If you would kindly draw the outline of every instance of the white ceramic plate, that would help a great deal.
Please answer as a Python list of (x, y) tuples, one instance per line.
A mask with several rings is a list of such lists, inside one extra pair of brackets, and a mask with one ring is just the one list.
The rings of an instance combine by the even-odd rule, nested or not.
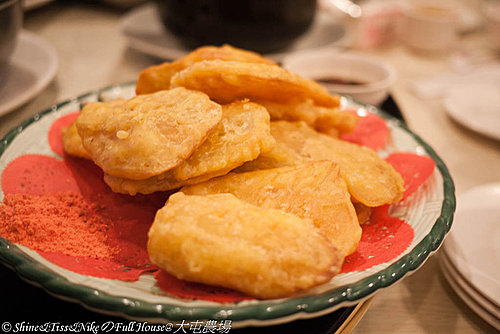
[(466, 282), (456, 270), (450, 262), (445, 253), (441, 253), (439, 258), (442, 271), (445, 277), (456, 294), (479, 316), (495, 328), (500, 330), (500, 308), (494, 305)]
[(13, 110), (25, 103), (42, 91), (53, 79), (56, 74), (58, 66), (58, 56), (52, 46), (43, 39), (30, 32), (23, 30), (19, 35), (18, 43), (4, 77), (1, 78), (0, 87), (0, 115), (4, 114)]
[[(150, 55), (165, 59), (176, 59), (186, 55), (189, 51), (172, 33), (165, 29), (158, 15), (154, 4), (146, 4), (130, 11), (121, 19), (121, 30), (126, 39), (129, 46), (134, 49)], [(288, 53), (300, 50), (330, 46), (348, 46), (350, 39), (346, 29), (343, 25), (336, 23), (326, 13), (318, 13), (310, 29), (283, 52), (263, 55), (279, 62)]]
[(499, 319), (499, 326), (500, 324), (500, 308), (483, 295), (470, 284), (457, 270), (450, 261), (448, 257), (445, 252), (441, 252), (439, 258), (440, 263), (442, 271), (446, 271), (445, 275), (448, 280), (453, 280), (453, 283), (460, 287), (463, 292), (468, 295), (466, 296), (473, 300), (486, 311), (492, 315)]
[[(357, 304), (372, 296), (378, 290), (388, 287), (419, 268), (431, 254), (439, 248), (450, 228), (455, 205), (453, 182), (445, 165), (429, 145), (409, 130), (399, 121), (373, 107), (363, 105), (343, 97), (343, 103), (352, 107), (379, 114), (386, 118), (393, 140), (384, 153), (395, 151), (411, 152), (431, 157), (437, 163), (434, 172), (422, 187), (408, 199), (391, 207), (391, 214), (404, 219), (413, 228), (413, 240), (402, 253), (389, 260), (366, 269), (339, 274), (329, 282), (306, 291), (293, 297), (269, 300), (246, 300), (234, 303), (220, 303), (195, 299), (184, 299), (162, 292), (156, 284), (156, 279), (151, 275), (141, 275), (138, 281), (129, 282), (82, 275), (63, 268), (51, 262), (36, 252), (20, 245), (14, 245), (0, 237), (0, 260), (12, 267), (25, 279), (41, 286), (52, 294), (67, 300), (77, 301), (88, 308), (105, 313), (148, 322), (191, 321), (202, 319), (232, 319), (232, 328), (251, 326), (268, 326), (290, 322), (295, 320), (319, 317), (343, 307)], [(25, 121), (0, 140), (0, 174), (14, 159), (27, 154), (43, 155), (57, 159), (62, 158), (52, 151), (47, 139), (49, 130), (54, 121), (67, 114), (77, 112), (85, 102), (134, 95), (135, 84), (124, 84), (89, 93), (61, 103), (46, 110)], [(3, 198), (3, 191), (0, 187), (0, 202)]]
[(452, 265), (462, 276), (467, 282), (498, 307), (500, 307), (500, 282), (499, 278), (500, 270), (500, 230), (499, 226), (500, 218), (500, 183), (491, 183), (470, 190), (458, 197), (453, 230), (444, 245), (443, 249)]
[(482, 77), (476, 77), (471, 81), (465, 82), (461, 82), (451, 87), (448, 90), (445, 96), (444, 105), (447, 112), (451, 117), (462, 125), (475, 131), (490, 137), (500, 140), (500, 67), (495, 71), (493, 71)]

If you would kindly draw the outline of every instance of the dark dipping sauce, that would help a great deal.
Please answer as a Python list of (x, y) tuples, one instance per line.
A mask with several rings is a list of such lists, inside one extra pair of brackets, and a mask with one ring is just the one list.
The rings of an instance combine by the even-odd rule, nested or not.
[(335, 84), (346, 85), (359, 86), (368, 85), (369, 83), (370, 82), (366, 82), (349, 79), (339, 78), (329, 77), (325, 77), (327, 78), (319, 78), (315, 79), (317, 82), (325, 84)]

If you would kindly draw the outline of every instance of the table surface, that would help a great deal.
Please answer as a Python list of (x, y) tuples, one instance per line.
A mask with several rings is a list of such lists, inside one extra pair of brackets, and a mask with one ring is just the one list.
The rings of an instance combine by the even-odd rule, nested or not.
[[(35, 98), (15, 111), (0, 117), (0, 138), (21, 121), (56, 103), (97, 88), (136, 80), (139, 70), (161, 61), (154, 58), (129, 49), (120, 31), (119, 21), (125, 10), (94, 4), (64, 1), (51, 3), (43, 7), (29, 11), (25, 16), (24, 28), (46, 39), (56, 50), (59, 56), (59, 69), (55, 80)], [(396, 68), (399, 77), (391, 91), (409, 126), (434, 148), (446, 163), (455, 181), (457, 195), (480, 184), (500, 181), (500, 142), (479, 135), (459, 125), (447, 116), (439, 99), (421, 100), (408, 90), (405, 80), (423, 78), (448, 71), (450, 66), (447, 56), (424, 56), (415, 54), (398, 45), (380, 50), (362, 51), (387, 60)], [(417, 272), (377, 294), (369, 310), (353, 332), (358, 333), (480, 333), (497, 332), (476, 315), (456, 296), (440, 271), (437, 253)], [(477, 33), (463, 37), (462, 46), (473, 48), (486, 48), (485, 37)]]

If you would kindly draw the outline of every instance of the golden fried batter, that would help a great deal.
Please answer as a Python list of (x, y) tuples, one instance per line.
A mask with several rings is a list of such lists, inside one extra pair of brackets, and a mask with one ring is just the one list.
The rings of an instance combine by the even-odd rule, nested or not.
[(177, 166), (190, 156), (194, 150), (200, 146), (206, 138), (215, 128), (222, 118), (222, 107), (211, 101), (206, 94), (181, 88), (137, 96), (128, 100), (119, 100), (108, 102), (95, 102), (87, 104), (82, 110), (76, 121), (76, 126), (84, 147), (89, 153), (93, 161), (103, 169), (105, 173), (116, 176), (131, 179), (145, 179), (164, 172)]
[(288, 166), (298, 165), (311, 160), (301, 155), (291, 148), (284, 143), (280, 142), (277, 142), (272, 150), (268, 152), (264, 152), (255, 159), (247, 162), (233, 171), (238, 173), (266, 169)]
[(184, 187), (181, 191), (190, 195), (203, 195), (217, 193), (231, 193), (240, 199), (261, 207), (279, 209), (303, 218), (310, 218), (332, 244), (346, 255), (350, 254), (356, 250), (361, 236), (361, 230), (345, 182), (341, 177), (337, 166), (332, 161), (316, 161), (295, 166), (255, 171), (238, 174), (231, 173), (196, 185)]
[(133, 180), (121, 177), (111, 175), (104, 173), (104, 182), (110, 187), (113, 192), (132, 195), (136, 195), (137, 193), (146, 194), (150, 194), (157, 191), (165, 191), (178, 188), (182, 186), (182, 182), (174, 178), (172, 170), (170, 170), (155, 176), (141, 180)]
[(77, 132), (76, 123), (74, 122), (69, 126), (62, 129), (62, 136), (63, 148), (66, 153), (70, 155), (86, 159), (91, 159), (89, 154), (83, 146), (81, 138)]
[(398, 202), (402, 197), (404, 189), (404, 182), (400, 174), (387, 162), (379, 157), (376, 152), (368, 148), (334, 138), (318, 133), (303, 122), (294, 122), (279, 121), (271, 123), (271, 131), (277, 142), (283, 143), (305, 157), (314, 160), (330, 160), (335, 162), (339, 165), (341, 173), (346, 182), (350, 192), (354, 199), (369, 207), (373, 207)]
[(369, 221), (369, 220), (371, 216), (371, 208), (362, 204), (358, 202), (353, 202), (354, 207), (358, 218), (358, 220), (361, 225)]
[(253, 101), (266, 107), (271, 116), (271, 120), (303, 121), (320, 132), (328, 134), (337, 138), (339, 134), (347, 133), (352, 131), (357, 123), (358, 117), (354, 114), (344, 111), (340, 111), (338, 107), (328, 108), (315, 105), (311, 99), (307, 99), (296, 103), (289, 103), (285, 104), (262, 100)]
[(237, 61), (207, 60), (193, 64), (172, 77), (171, 87), (183, 87), (204, 92), (212, 99), (223, 104), (246, 98), (257, 101), (271, 101), (279, 103), (295, 103), (306, 100), (311, 99), (315, 105), (329, 107), (337, 107), (339, 103), (339, 97), (331, 94), (323, 87), (314, 81), (304, 78), (279, 66), (260, 63), (253, 63)]
[(268, 152), (274, 148), (275, 141), (270, 132), (270, 121), (268, 112), (265, 108), (257, 104), (246, 101), (242, 101), (223, 106), (223, 118), (221, 122), (217, 127), (212, 135), (210, 135), (202, 146), (194, 152), (190, 158), (177, 168), (175, 169), (174, 174), (177, 179), (183, 180), (210, 173), (223, 171), (224, 174), (246, 162), (255, 159), (261, 152)]
[(180, 279), (231, 288), (259, 298), (277, 298), (289, 296), (297, 291), (309, 288), (329, 281), (332, 276), (339, 272), (343, 261), (343, 254), (332, 246), (319, 232), (311, 222), (275, 209), (260, 208), (240, 200), (230, 194), (217, 194), (205, 196), (187, 196), (181, 193), (176, 193), (170, 197), (165, 207), (159, 210), (149, 232), (148, 252), (152, 262)]
[(151, 93), (158, 91), (169, 89), (171, 77), (178, 72), (195, 63), (205, 60), (212, 60), (217, 59), (226, 60), (233, 60), (245, 62), (275, 64), (272, 61), (253, 52), (232, 47), (228, 45), (224, 45), (220, 47), (212, 46), (203, 46), (191, 52), (187, 55), (177, 60), (170, 63), (166, 62), (162, 64), (149, 67), (140, 72), (136, 87), (136, 95), (142, 94)]
[(131, 180), (123, 178), (105, 175), (105, 181), (114, 192), (134, 194), (139, 193), (147, 194), (153, 192), (174, 189), (184, 185), (198, 183), (217, 176), (223, 175), (247, 161), (253, 160), (263, 152), (269, 152), (275, 146), (275, 141), (270, 132), (270, 126), (269, 115), (264, 107), (244, 100), (223, 106), (223, 117), (214, 132), (210, 134), (202, 145), (185, 161), (175, 168), (159, 175), (143, 180)]

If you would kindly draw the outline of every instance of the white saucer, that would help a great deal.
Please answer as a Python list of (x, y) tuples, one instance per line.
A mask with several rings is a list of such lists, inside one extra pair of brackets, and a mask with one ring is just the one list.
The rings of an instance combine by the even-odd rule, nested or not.
[(445, 95), (444, 104), (446, 110), (451, 117), (464, 126), (475, 131), (496, 139), (500, 140), (500, 66), (493, 71), (471, 81), (458, 83), (450, 88)]
[[(164, 27), (158, 15), (154, 4), (146, 4), (131, 10), (121, 19), (121, 30), (126, 39), (129, 46), (134, 49), (150, 55), (165, 59), (176, 59), (181, 57), (189, 52), (181, 42), (171, 33)], [(326, 13), (319, 12), (310, 30), (300, 37), (288, 48), (282, 52), (264, 55), (278, 62), (288, 53), (300, 50), (332, 46), (347, 46), (350, 39), (344, 26), (333, 21)]]
[(484, 320), (497, 329), (500, 329), (500, 319), (499, 308), (492, 304), (462, 279), (460, 273), (457, 273), (443, 252), (439, 258), (442, 271), (449, 284), (455, 292), (470, 308), (473, 311)]
[(500, 308), (500, 229), (499, 225), (500, 219), (500, 183), (492, 183), (472, 189), (459, 196), (457, 200), (457, 207), (452, 230), (444, 243), (443, 250), (447, 256), (451, 265), (457, 270), (466, 281), (493, 304)]
[(19, 34), (17, 46), (10, 63), (6, 71), (0, 79), (0, 115), (4, 114), (13, 110), (25, 103), (35, 96), (47, 86), (52, 80), (56, 74), (58, 66), (58, 58), (54, 48), (44, 40), (33, 33), (24, 30)]
[(452, 264), (449, 259), (445, 252), (441, 252), (439, 258), (441, 268), (446, 276), (447, 280), (452, 280), (451, 284), (455, 284), (465, 296), (468, 299), (472, 299), (476, 305), (481, 307), (482, 311), (484, 311), (490, 315), (493, 315), (497, 320), (497, 326), (494, 327), (500, 327), (500, 307), (494, 304), (492, 301), (482, 294), (472, 286), (469, 283)]

